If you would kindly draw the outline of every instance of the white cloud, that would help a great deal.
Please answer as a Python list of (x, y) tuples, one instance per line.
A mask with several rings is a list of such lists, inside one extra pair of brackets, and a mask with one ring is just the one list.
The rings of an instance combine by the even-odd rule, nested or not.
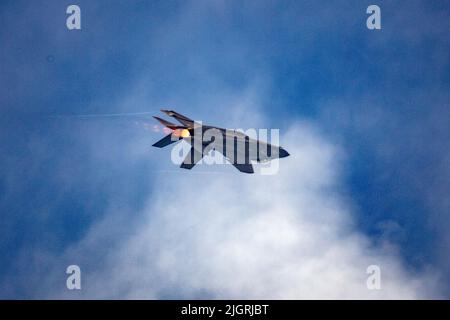
[[(122, 243), (110, 249), (105, 263), (89, 267), (82, 295), (86, 297), (105, 298), (272, 298), (276, 299), (345, 298), (369, 299), (376, 298), (426, 298), (434, 295), (435, 278), (427, 274), (410, 274), (403, 268), (399, 259), (388, 247), (374, 248), (369, 239), (353, 228), (350, 203), (339, 193), (339, 165), (343, 156), (335, 147), (323, 139), (315, 129), (305, 123), (296, 123), (282, 139), (282, 143), (290, 153), (290, 157), (281, 160), (280, 173), (274, 176), (244, 175), (229, 167), (230, 174), (198, 175), (194, 173), (207, 169), (199, 167), (190, 172), (180, 170), (179, 174), (161, 174), (155, 179), (156, 193), (149, 196), (148, 204), (141, 217), (141, 223), (134, 225), (132, 234)], [(85, 240), (70, 252), (67, 256), (79, 257), (105, 243), (100, 240), (106, 234), (114, 233), (111, 221), (114, 217), (109, 216), (89, 233)], [(381, 267), (381, 290), (368, 290), (366, 286), (366, 268), (373, 263)], [(66, 291), (59, 297), (70, 298), (72, 293)]]
[[(98, 200), (97, 189), (116, 205), (107, 213), (101, 211), (102, 220), (93, 226), (82, 242), (76, 244), (62, 256), (33, 246), (27, 247), (16, 264), (27, 272), (19, 272), (13, 281), (4, 281), (10, 292), (16, 291), (17, 283), (24, 283), (25, 291), (39, 298), (46, 296), (69, 298), (79, 296), (65, 289), (64, 271), (67, 264), (78, 263), (82, 267), (83, 287), (81, 296), (103, 298), (213, 297), (222, 298), (414, 298), (435, 295), (435, 277), (433, 273), (412, 274), (408, 272), (393, 248), (385, 242), (379, 249), (353, 226), (351, 201), (338, 193), (341, 153), (306, 123), (298, 123), (280, 140), (292, 156), (281, 160), (281, 173), (275, 176), (246, 176), (229, 167), (226, 174), (195, 174), (204, 168), (195, 168), (191, 173), (177, 168), (175, 173), (147, 174), (155, 186), (153, 194), (149, 194), (147, 208), (141, 212), (133, 212), (117, 202), (131, 201), (132, 197), (102, 189), (101, 185), (108, 184), (109, 171), (95, 172), (106, 163), (115, 169), (133, 165), (133, 161), (168, 156), (164, 152), (148, 154), (147, 136), (131, 145), (106, 131), (96, 136), (80, 134), (81, 139), (92, 142), (92, 148), (84, 158), (88, 172), (73, 164), (78, 160), (64, 160), (55, 176), (62, 180), (61, 186), (67, 186), (78, 177), (89, 177), (84, 188), (92, 188), (92, 201)], [(156, 106), (186, 108), (196, 116), (205, 114), (205, 120), (214, 124), (241, 125), (257, 126), (262, 124), (257, 107), (275, 100), (270, 94), (270, 65), (263, 55), (258, 58), (259, 49), (249, 36), (241, 38), (241, 31), (233, 28), (231, 8), (218, 4), (205, 6), (194, 3), (165, 23), (158, 23), (159, 30), (149, 32), (147, 47), (136, 53), (142, 62), (143, 81), (129, 81), (116, 96), (108, 92), (85, 110), (95, 111), (95, 106), (116, 106), (107, 111), (139, 111)], [(318, 37), (337, 23), (340, 27), (331, 29), (345, 34), (353, 24), (342, 24), (342, 19), (323, 19), (336, 13), (333, 7), (321, 8), (318, 13), (315, 6), (302, 7), (303, 19), (298, 19), (298, 10), (285, 11), (277, 25), (289, 31), (291, 39), (301, 39), (295, 50), (296, 61), (306, 61)], [(65, 44), (66, 29), (56, 29), (61, 31), (48, 38), (58, 61), (69, 51), (85, 49), (82, 44)], [(250, 74), (242, 88), (250, 88), (242, 95), (229, 88), (221, 67)], [(371, 264), (379, 264), (382, 271), (382, 291), (366, 290), (366, 267)], [(251, 5), (244, 18), (259, 17), (255, 21), (260, 34), (272, 29), (271, 24), (261, 24), (269, 10), (257, 10)], [(224, 19), (211, 29), (224, 31), (218, 42), (196, 40), (210, 35), (204, 27), (210, 19)], [(98, 71), (108, 46), (101, 46), (101, 51), (90, 50), (89, 70)], [(35, 70), (25, 65), (30, 80), (50, 68), (44, 63)], [(94, 21), (91, 30), (101, 30), (111, 16), (104, 14)], [(378, 118), (367, 118), (367, 108), (357, 120), (370, 129)], [(27, 25), (30, 17), (36, 16), (32, 7), (19, 21), (19, 25)], [(435, 188), (427, 187), (432, 201), (436, 202)], [(399, 28), (407, 36), (417, 29)], [(344, 111), (349, 109), (337, 108), (334, 96), (332, 110)], [(115, 147), (98, 142), (114, 140)], [(346, 104), (360, 106), (353, 97)], [(318, 15), (327, 23), (316, 24)], [(439, 214), (439, 226), (447, 225)], [(444, 247), (441, 251), (447, 261), (447, 252)], [(10, 180), (15, 188), (19, 179)], [(40, 284), (47, 273), (46, 285)], [(51, 53), (44, 49), (42, 58)], [(235, 116), (224, 120), (224, 114)], [(157, 60), (152, 56), (151, 52), (157, 52)], [(332, 121), (340, 120), (338, 116), (332, 116)], [(30, 157), (39, 164), (42, 160)], [(164, 66), (160, 71), (155, 64)]]

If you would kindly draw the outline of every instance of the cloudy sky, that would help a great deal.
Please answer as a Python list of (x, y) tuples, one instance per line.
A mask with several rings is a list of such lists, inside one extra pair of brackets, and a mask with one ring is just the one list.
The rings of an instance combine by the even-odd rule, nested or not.
[[(374, 299), (450, 298), (450, 237), (450, 139), (450, 74), (449, 53), (450, 7), (447, 1), (170, 1), (41, 1), (2, 1), (0, 5), (0, 149), (0, 298), (133, 298), (144, 299), (191, 298), (343, 298)], [(292, 156), (281, 160), (278, 175), (244, 175), (231, 167), (199, 166), (188, 172), (170, 162), (171, 150), (150, 147), (164, 134), (155, 130), (150, 116), (129, 117), (77, 118), (69, 115), (151, 112), (157, 115), (161, 108), (169, 108), (203, 122), (229, 128), (280, 128), (280, 143)], [(67, 290), (65, 268), (74, 263), (82, 269), (82, 290)], [(381, 7), (382, 29), (373, 31), (366, 29), (366, 8), (372, 3)], [(66, 29), (66, 7), (76, 3), (81, 9), (81, 30)], [(366, 268), (375, 264), (381, 269), (381, 290), (368, 290)]]

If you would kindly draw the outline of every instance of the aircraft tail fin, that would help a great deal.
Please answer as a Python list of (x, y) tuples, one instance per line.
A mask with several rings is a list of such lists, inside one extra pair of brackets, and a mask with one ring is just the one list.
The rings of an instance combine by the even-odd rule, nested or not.
[(184, 125), (191, 128), (194, 126), (194, 120), (191, 119), (176, 112), (172, 110), (160, 110), (164, 113), (169, 116), (174, 118), (179, 122)]
[(179, 126), (175, 124), (160, 118), (156, 116), (152, 116), (164, 126), (170, 129), (174, 130), (179, 128), (181, 126)]

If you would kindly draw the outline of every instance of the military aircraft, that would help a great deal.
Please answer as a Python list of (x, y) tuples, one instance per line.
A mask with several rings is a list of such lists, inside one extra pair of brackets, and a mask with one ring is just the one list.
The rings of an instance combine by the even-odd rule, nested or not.
[(191, 169), (206, 155), (212, 150), (218, 151), (236, 168), (241, 172), (250, 174), (254, 173), (252, 161), (260, 162), (264, 162), (279, 158), (289, 157), (289, 153), (281, 147), (272, 145), (257, 139), (254, 139), (243, 133), (235, 130), (226, 129), (208, 125), (204, 125), (174, 111), (170, 110), (161, 110), (162, 112), (178, 121), (181, 125), (175, 124), (155, 116), (153, 117), (157, 120), (165, 127), (170, 129), (170, 133), (152, 146), (162, 148), (176, 142), (183, 140), (187, 142), (191, 145), (191, 149), (182, 163), (180, 168)]

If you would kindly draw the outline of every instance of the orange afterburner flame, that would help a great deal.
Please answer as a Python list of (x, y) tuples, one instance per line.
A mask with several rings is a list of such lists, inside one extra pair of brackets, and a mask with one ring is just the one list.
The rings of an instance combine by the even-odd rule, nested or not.
[(186, 138), (190, 136), (190, 134), (189, 130), (185, 129), (176, 129), (171, 133), (177, 137)]

